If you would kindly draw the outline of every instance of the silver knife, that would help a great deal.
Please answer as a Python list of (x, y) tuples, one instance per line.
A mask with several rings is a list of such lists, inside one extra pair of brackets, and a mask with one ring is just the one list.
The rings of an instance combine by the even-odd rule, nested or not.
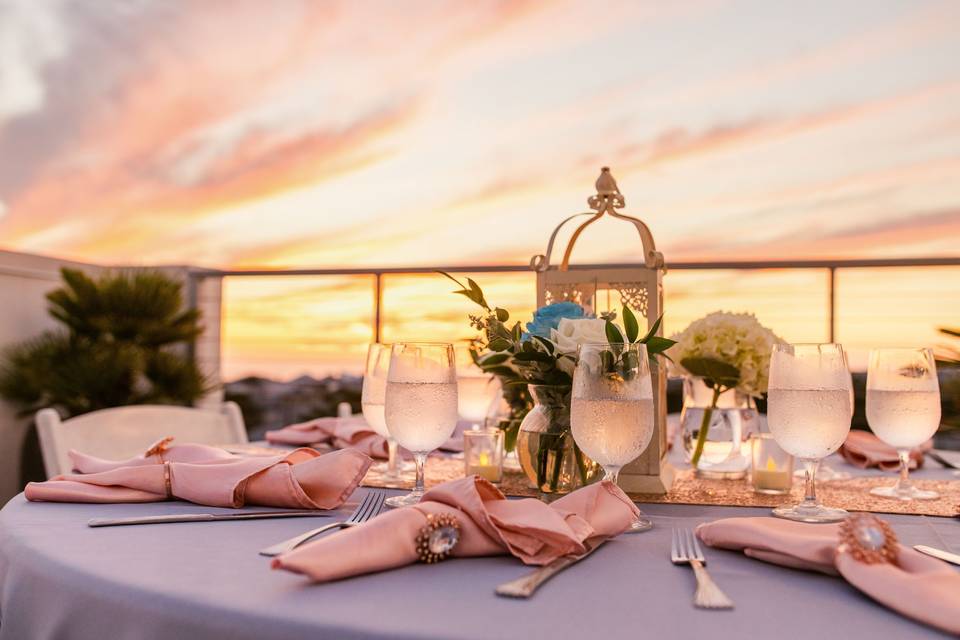
[(495, 589), (495, 593), (500, 596), (516, 598), (530, 598), (542, 584), (558, 573), (588, 556), (601, 545), (602, 540), (587, 543), (587, 551), (580, 555), (570, 555), (561, 557), (517, 579), (500, 585)]
[(92, 527), (121, 526), (130, 525), (222, 521), (279, 518), (312, 517), (330, 517), (331, 513), (315, 511), (261, 511), (251, 512), (218, 514), (208, 513), (184, 514), (175, 514), (140, 517), (114, 518), (95, 518), (88, 521), (87, 526)]
[(913, 548), (918, 551), (925, 554), (956, 565), (960, 565), (960, 555), (924, 545), (915, 545)]

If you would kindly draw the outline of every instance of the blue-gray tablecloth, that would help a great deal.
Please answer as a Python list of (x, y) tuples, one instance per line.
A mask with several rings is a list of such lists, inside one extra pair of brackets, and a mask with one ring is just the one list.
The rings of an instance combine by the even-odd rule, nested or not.
[[(700, 611), (690, 605), (695, 582), (690, 569), (669, 564), (670, 530), (724, 517), (768, 514), (766, 509), (642, 504), (655, 523), (654, 531), (620, 537), (544, 586), (531, 601), (506, 600), (493, 595), (494, 586), (530, 570), (509, 557), (454, 560), (431, 566), (423, 565), (322, 585), (311, 585), (301, 576), (269, 569), (269, 560), (258, 555), (256, 550), (330, 520), (298, 519), (99, 528), (86, 527), (89, 518), (218, 511), (181, 502), (119, 505), (28, 503), (20, 494), (0, 511), (0, 640), (210, 639), (429, 638), (695, 638), (706, 640), (729, 638), (923, 638), (943, 635), (878, 606), (839, 578), (775, 567), (729, 551), (707, 550), (710, 571), (738, 606), (732, 611)], [(960, 520), (912, 516), (888, 516), (903, 543), (932, 545), (960, 553)]]

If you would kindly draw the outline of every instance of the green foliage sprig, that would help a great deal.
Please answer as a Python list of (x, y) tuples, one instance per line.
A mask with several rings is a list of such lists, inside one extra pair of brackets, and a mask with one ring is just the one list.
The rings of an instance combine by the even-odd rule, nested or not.
[(650, 361), (654, 361), (657, 355), (667, 357), (664, 352), (674, 345), (676, 341), (656, 335), (662, 323), (662, 314), (643, 337), (639, 337), (639, 323), (634, 313), (625, 304), (622, 308), (624, 330), (614, 323), (615, 313), (605, 314), (605, 333), (611, 349), (600, 353), (601, 368), (607, 377), (616, 380), (631, 380), (636, 374), (639, 364), (636, 360), (636, 353), (623, 346), (634, 344), (645, 344)]

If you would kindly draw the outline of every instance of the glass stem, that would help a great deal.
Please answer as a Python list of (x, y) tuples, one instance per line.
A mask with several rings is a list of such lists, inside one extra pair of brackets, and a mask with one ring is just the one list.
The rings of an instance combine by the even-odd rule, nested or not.
[(387, 473), (391, 476), (399, 476), (399, 467), (398, 444), (396, 440), (392, 437), (387, 439), (388, 451), (388, 456)]
[(911, 488), (911, 483), (909, 479), (909, 473), (910, 451), (906, 449), (897, 450), (900, 463), (899, 478), (897, 485), (897, 491), (909, 491)]
[(801, 506), (805, 508), (815, 508), (819, 506), (816, 496), (815, 487), (815, 480), (816, 472), (820, 462), (819, 459), (803, 459), (803, 463), (805, 470), (805, 493), (804, 500)]
[(605, 474), (603, 480), (608, 480), (614, 484), (617, 484), (620, 467), (604, 467)]
[(416, 466), (416, 479), (413, 493), (417, 495), (421, 495), (425, 492), (424, 485), (424, 470), (427, 454), (421, 453), (415, 453), (414, 455)]

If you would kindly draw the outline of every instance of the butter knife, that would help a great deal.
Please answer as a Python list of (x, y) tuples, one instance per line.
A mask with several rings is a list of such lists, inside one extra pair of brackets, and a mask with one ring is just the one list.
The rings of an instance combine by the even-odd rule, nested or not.
[(495, 590), (496, 594), (500, 596), (518, 598), (530, 598), (541, 585), (558, 573), (585, 558), (600, 546), (602, 540), (586, 544), (588, 550), (580, 555), (563, 556), (515, 580), (501, 584)]
[(130, 525), (178, 523), (265, 519), (275, 518), (316, 517), (330, 517), (331, 513), (315, 511), (260, 511), (252, 512), (218, 514), (208, 513), (184, 514), (175, 514), (140, 517), (114, 518), (95, 518), (88, 521), (87, 526), (92, 527), (123, 526)]
[(915, 545), (913, 548), (918, 551), (925, 554), (939, 559), (952, 564), (960, 566), (960, 555), (924, 545)]

